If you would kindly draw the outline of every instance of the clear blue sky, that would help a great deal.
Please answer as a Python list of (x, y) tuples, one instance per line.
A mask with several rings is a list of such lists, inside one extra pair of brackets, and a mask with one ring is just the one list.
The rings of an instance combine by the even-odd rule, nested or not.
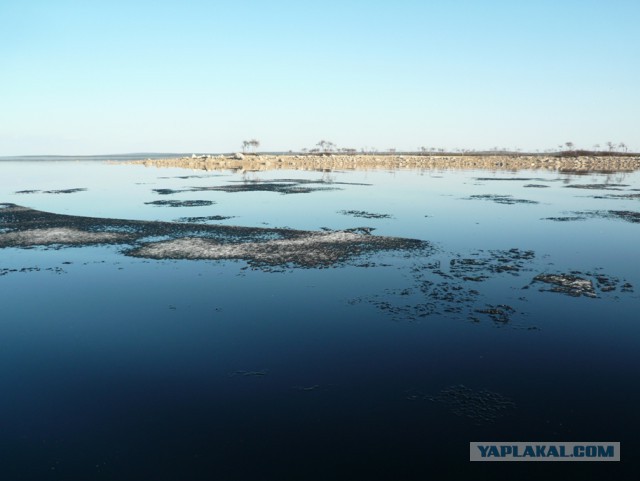
[(0, 155), (121, 153), (126, 152), (214, 152), (238, 150), (243, 139), (258, 138), (264, 151), (309, 148), (323, 138), (344, 147), (416, 149), (420, 146), (482, 149), (496, 146), (539, 150), (572, 140), (580, 148), (612, 140), (640, 150), (640, 0), (440, 1), (333, 1), (162, 1), (0, 0)]

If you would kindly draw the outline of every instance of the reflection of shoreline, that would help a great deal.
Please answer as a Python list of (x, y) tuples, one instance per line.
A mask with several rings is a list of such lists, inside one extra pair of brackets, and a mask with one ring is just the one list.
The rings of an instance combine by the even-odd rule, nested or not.
[(640, 157), (622, 156), (594, 156), (572, 157), (497, 155), (475, 156), (381, 155), (250, 155), (244, 156), (238, 154), (234, 156), (209, 156), (150, 159), (126, 163), (160, 167), (176, 167), (210, 171), (219, 170), (259, 171), (270, 170), (365, 170), (386, 169), (449, 170), (467, 170), (482, 169), (498, 171), (539, 170), (577, 172), (615, 172), (640, 170)]

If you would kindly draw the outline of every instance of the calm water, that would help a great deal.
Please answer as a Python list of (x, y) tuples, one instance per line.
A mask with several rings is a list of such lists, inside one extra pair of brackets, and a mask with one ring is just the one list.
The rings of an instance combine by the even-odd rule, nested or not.
[[(614, 479), (637, 479), (640, 419), (638, 294), (640, 290), (639, 224), (606, 214), (610, 211), (638, 211), (639, 173), (573, 175), (541, 172), (318, 172), (284, 171), (255, 173), (201, 172), (88, 162), (5, 162), (0, 163), (0, 201), (63, 214), (147, 220), (175, 220), (183, 217), (230, 216), (218, 224), (304, 229), (374, 227), (373, 234), (415, 238), (433, 242), (435, 254), (413, 257), (390, 252), (334, 269), (287, 269), (277, 273), (247, 268), (244, 261), (158, 261), (126, 257), (118, 247), (0, 249), (0, 480), (126, 480), (521, 479), (601, 479), (610, 472)], [(623, 463), (468, 463), (469, 441), (621, 441)], [(322, 180), (333, 189), (305, 193), (194, 191), (160, 195), (152, 190), (224, 186), (275, 179)], [(536, 275), (574, 272), (595, 282), (597, 298), (539, 291), (553, 286), (532, 280)], [(518, 271), (496, 272), (497, 259), (513, 248), (533, 253), (517, 261)], [(478, 418), (485, 390), (509, 402), (494, 416)], [(167, 200), (214, 200), (205, 207), (158, 207), (144, 202)], [(474, 271), (455, 277), (460, 258), (485, 262)], [(460, 384), (473, 391), (470, 401), (441, 394)], [(384, 218), (365, 218), (342, 214), (343, 209), (389, 215)], [(86, 188), (71, 194), (15, 192)], [(596, 276), (606, 276), (616, 290), (602, 290)], [(485, 310), (498, 308), (509, 317), (496, 321)], [(593, 190), (571, 186), (608, 183)], [(581, 220), (557, 221), (548, 217), (577, 217)], [(536, 203), (500, 203), (517, 199)]]

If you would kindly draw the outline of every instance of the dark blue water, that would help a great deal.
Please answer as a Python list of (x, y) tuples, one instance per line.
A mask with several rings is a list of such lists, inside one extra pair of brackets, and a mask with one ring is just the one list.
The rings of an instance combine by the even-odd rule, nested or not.
[[(592, 215), (582, 220), (562, 222), (544, 219), (579, 212), (613, 210), (638, 211), (638, 199), (592, 197), (633, 193), (640, 185), (638, 174), (580, 176), (540, 172), (381, 172), (333, 173), (334, 180), (370, 185), (339, 185), (340, 190), (284, 195), (271, 192), (232, 193), (212, 191), (159, 196), (150, 189), (229, 185), (242, 175), (73, 162), (26, 164), (8, 162), (0, 166), (0, 201), (65, 214), (169, 221), (182, 216), (229, 215), (221, 224), (285, 226), (301, 229), (375, 227), (374, 234), (417, 238), (433, 242), (437, 249), (430, 257), (381, 252), (359, 268), (358, 263), (329, 269), (284, 269), (284, 273), (247, 269), (244, 261), (157, 261), (126, 257), (118, 247), (0, 249), (0, 375), (0, 480), (108, 480), (539, 479), (637, 479), (638, 388), (640, 331), (637, 312), (640, 277), (637, 249), (640, 225), (626, 220)], [(469, 441), (621, 441), (622, 463), (468, 463)], [(517, 273), (491, 273), (484, 281), (455, 282), (480, 293), (467, 303), (449, 303), (420, 292), (423, 281), (454, 283), (426, 266), (438, 260), (447, 275), (453, 258), (490, 258), (489, 250), (531, 249), (535, 254)], [(477, 393), (486, 389), (512, 401), (515, 406), (487, 422), (455, 413), (455, 405), (424, 399), (461, 384)], [(593, 298), (538, 291), (545, 285), (531, 282), (538, 273), (599, 272), (619, 280), (616, 289)], [(214, 200), (213, 206), (184, 208), (156, 207), (144, 203), (164, 198)], [(509, 305), (515, 310), (507, 323), (478, 312), (488, 305)], [(255, 173), (255, 179), (320, 178), (316, 172)], [(538, 204), (501, 204), (470, 195), (509, 195)], [(614, 182), (621, 190), (576, 190), (566, 185)], [(382, 220), (340, 215), (339, 210), (361, 210), (392, 215)], [(14, 193), (21, 190), (43, 190), (86, 187), (76, 194)], [(532, 177), (539, 181), (480, 181), (481, 177)], [(437, 312), (420, 317), (414, 307), (428, 300)], [(635, 292), (621, 292), (622, 281), (632, 284)], [(544, 183), (548, 188), (525, 188), (530, 183)], [(186, 180), (175, 176), (207, 175)]]

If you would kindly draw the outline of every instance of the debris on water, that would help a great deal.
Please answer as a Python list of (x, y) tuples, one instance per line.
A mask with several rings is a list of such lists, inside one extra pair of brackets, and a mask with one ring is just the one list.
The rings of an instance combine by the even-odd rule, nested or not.
[(14, 192), (17, 194), (32, 194), (36, 193), (53, 194), (68, 194), (86, 191), (86, 188), (69, 188), (71, 189), (49, 190), (44, 191), (38, 190), (23, 190)]
[(628, 200), (640, 200), (640, 194), (607, 194), (605, 195), (599, 195), (591, 196), (592, 198), (597, 199), (605, 199)]
[(301, 194), (324, 191), (340, 190), (335, 187), (302, 186), (296, 183), (258, 182), (249, 182), (247, 183), (222, 186), (195, 188), (190, 189), (190, 191), (220, 191), (230, 193), (255, 192), (272, 192), (279, 193), (284, 195), (289, 194)]
[(482, 250), (474, 252), (472, 257), (456, 257), (450, 260), (449, 267), (450, 272), (453, 276), (467, 280), (479, 282), (489, 278), (488, 273), (509, 273), (517, 276), (521, 270), (525, 269), (525, 262), (532, 261), (535, 257), (535, 252), (531, 250), (521, 250), (517, 248), (512, 248), (507, 250), (492, 250), (488, 251), (488, 255)]
[[(534, 251), (516, 248), (501, 250), (480, 250), (471, 252), (464, 257), (459, 254), (440, 255), (440, 259), (415, 263), (409, 267), (408, 273), (412, 280), (412, 285), (390, 289), (386, 289), (384, 293), (352, 299), (351, 303), (366, 302), (389, 315), (396, 322), (414, 322), (433, 316), (480, 322), (479, 313), (487, 314), (495, 323), (515, 328), (527, 329), (527, 327), (513, 322), (512, 318), (517, 309), (505, 303), (491, 303), (496, 294), (490, 289), (487, 293), (489, 297), (471, 286), (476, 286), (480, 289), (483, 283), (502, 275), (518, 276), (522, 271), (532, 271), (532, 263), (536, 256)], [(448, 262), (440, 262), (448, 258)]]
[(540, 274), (535, 276), (532, 282), (540, 282), (552, 285), (552, 287), (548, 289), (539, 289), (542, 291), (547, 291), (561, 293), (576, 297), (584, 296), (593, 298), (597, 297), (597, 295), (592, 281), (573, 274)]
[(582, 220), (587, 220), (587, 217), (583, 216), (560, 216), (556, 217), (548, 217), (541, 219), (544, 220), (550, 220), (558, 222), (583, 221)]
[(538, 204), (538, 202), (530, 200), (513, 198), (513, 196), (509, 195), (485, 194), (480, 195), (471, 195), (463, 200), (487, 200), (492, 201), (496, 203), (509, 205), (518, 204)]
[(455, 415), (466, 418), (472, 421), (477, 425), (484, 425), (493, 423), (500, 418), (512, 412), (516, 407), (515, 401), (501, 394), (487, 390), (474, 390), (464, 385), (460, 384), (445, 388), (435, 395), (431, 396), (424, 396), (423, 399), (439, 403), (445, 406)]
[(585, 189), (592, 190), (624, 190), (620, 187), (628, 187), (628, 184), (620, 184), (612, 183), (610, 184), (572, 184), (564, 186), (567, 188)]
[(152, 189), (152, 191), (160, 195), (170, 195), (178, 193), (185, 192), (185, 190), (180, 190), (165, 188), (161, 188), (157, 189)]
[[(371, 184), (344, 182), (338, 182), (327, 179), (273, 179), (264, 181), (259, 179), (244, 179), (246, 180), (230, 181), (227, 185), (215, 186), (195, 186), (182, 189), (171, 189), (165, 188), (152, 190), (159, 195), (167, 195), (185, 192), (201, 192), (218, 191), (230, 193), (253, 192), (273, 192), (283, 194), (293, 194), (310, 193), (318, 191), (324, 191), (339, 190), (340, 188), (334, 186), (339, 185), (371, 186)], [(190, 178), (190, 176), (178, 178)]]
[(490, 318), (496, 322), (504, 324), (510, 322), (510, 315), (515, 312), (515, 309), (508, 305), (504, 304), (500, 304), (496, 306), (487, 305), (487, 307), (483, 309), (475, 309), (475, 313), (481, 313), (489, 315)]
[(182, 217), (175, 220), (175, 222), (184, 223), (205, 223), (211, 221), (219, 221), (226, 220), (236, 217), (234, 216), (230, 216), (212, 215), (214, 216), (192, 217)]
[(11, 204), (0, 204), (0, 248), (13, 247), (48, 246), (54, 248), (100, 244), (120, 245), (124, 247), (123, 253), (129, 256), (156, 259), (208, 259), (213, 260), (234, 259), (246, 261), (250, 266), (267, 271), (280, 267), (293, 267), (312, 268), (333, 267), (352, 263), (361, 264), (371, 255), (383, 251), (421, 256), (428, 255), (434, 250), (431, 244), (421, 240), (371, 235), (369, 231), (359, 229), (340, 231), (306, 231), (284, 228), (241, 227), (216, 224), (183, 223), (95, 218), (63, 215), (44, 212)]
[(86, 191), (88, 189), (84, 188), (71, 188), (69, 189), (53, 190), (43, 191), (43, 193), (48, 194), (68, 194)]
[(217, 202), (205, 200), (186, 200), (182, 201), (178, 200), (156, 200), (158, 201), (145, 202), (145, 204), (150, 205), (158, 206), (179, 207), (188, 207), (209, 206), (214, 204)]
[(626, 282), (621, 286), (621, 292), (635, 292), (633, 291), (633, 287), (630, 283)]
[(248, 261), (250, 265), (262, 268), (291, 265), (297, 267), (324, 267), (333, 266), (370, 252), (385, 250), (400, 250), (404, 251), (426, 248), (427, 244), (422, 241), (358, 234), (344, 231), (326, 232), (315, 232), (295, 231), (291, 229), (279, 229), (284, 237), (253, 242), (229, 242), (223, 243), (203, 237), (193, 237), (148, 243), (138, 248), (128, 252), (130, 256), (160, 259), (236, 259)]
[(626, 211), (610, 210), (606, 212), (608, 212), (608, 216), (612, 218), (616, 218), (622, 220), (633, 223), (640, 223), (640, 212), (630, 211)]
[(41, 268), (39, 267), (24, 267), (20, 268), (0, 268), (0, 276), (4, 276), (9, 274), (18, 273), (25, 273), (46, 271), (55, 273), (56, 274), (62, 274), (68, 272), (63, 269), (58, 267)]
[[(358, 234), (369, 235), (377, 228), (369, 227), (356, 227), (354, 228), (350, 228), (343, 230), (346, 232), (350, 232)], [(334, 231), (331, 229), (324, 228), (321, 230), (330, 231)]]
[(529, 188), (547, 188), (551, 186), (540, 184), (527, 184), (522, 187)]
[(393, 217), (389, 214), (371, 213), (370, 212), (355, 210), (342, 210), (338, 212), (339, 214), (362, 218), (371, 219), (388, 219)]
[(617, 210), (595, 210), (591, 211), (582, 211), (572, 212), (573, 216), (557, 217), (552, 217), (544, 218), (545, 220), (564, 221), (571, 221), (591, 219), (598, 219), (621, 220), (632, 223), (640, 223), (640, 212), (635, 211)]

